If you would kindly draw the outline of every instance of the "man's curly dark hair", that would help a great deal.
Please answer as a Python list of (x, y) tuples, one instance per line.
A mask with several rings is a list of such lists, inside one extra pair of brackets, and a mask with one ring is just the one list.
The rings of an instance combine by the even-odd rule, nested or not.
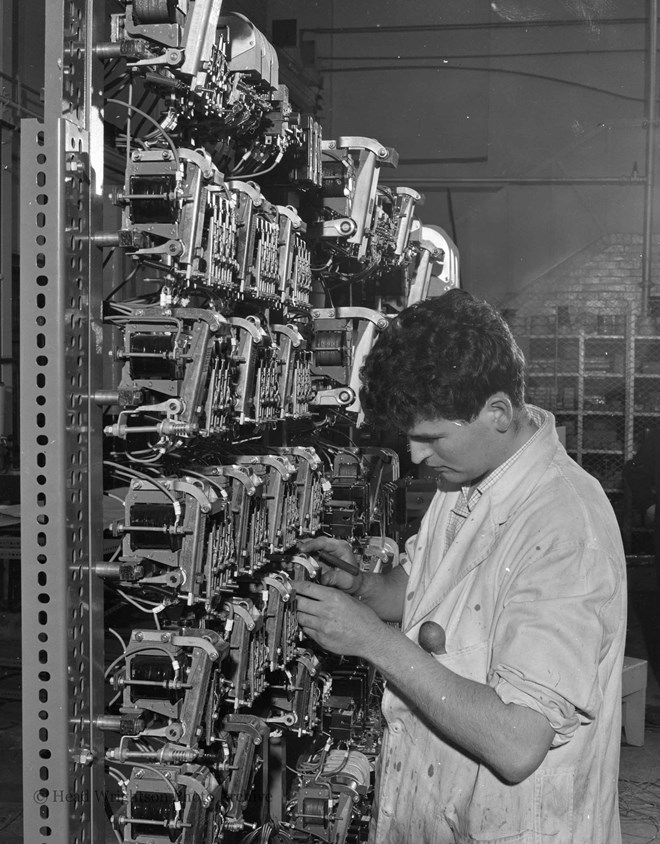
[(523, 406), (525, 363), (523, 355), (503, 318), (491, 305), (458, 288), (439, 297), (417, 303), (401, 311), (378, 337), (361, 370), (362, 385), (360, 399), (367, 424), (377, 428), (395, 428), (406, 432), (419, 421), (435, 419), (471, 421), (477, 417), (489, 397), (499, 391), (506, 393), (516, 408)]

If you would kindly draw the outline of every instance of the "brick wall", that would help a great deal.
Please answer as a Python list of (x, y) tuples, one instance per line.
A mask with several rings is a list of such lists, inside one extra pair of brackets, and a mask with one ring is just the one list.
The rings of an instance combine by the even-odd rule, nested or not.
[[(519, 329), (536, 333), (555, 326), (577, 328), (583, 327), (588, 331), (598, 331), (604, 324), (614, 332), (627, 314), (639, 315), (641, 311), (642, 247), (642, 235), (612, 234), (602, 238), (526, 286), (523, 290), (501, 302), (499, 306)], [(652, 269), (660, 277), (660, 239), (653, 243)], [(653, 300), (648, 311), (652, 320), (660, 311), (660, 300), (656, 306)]]

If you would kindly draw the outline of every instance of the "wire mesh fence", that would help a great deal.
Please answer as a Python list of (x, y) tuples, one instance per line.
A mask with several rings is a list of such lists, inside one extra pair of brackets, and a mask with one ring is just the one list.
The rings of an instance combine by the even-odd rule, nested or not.
[(639, 514), (633, 511), (623, 477), (624, 463), (630, 460), (650, 431), (660, 428), (660, 320), (656, 317), (636, 318), (630, 315), (573, 315), (568, 319), (564, 309), (559, 308), (553, 316), (510, 318), (511, 328), (527, 359), (528, 369), (526, 389), (528, 401), (552, 412), (555, 416), (569, 454), (602, 484), (618, 517), (628, 554), (651, 554), (651, 537)]

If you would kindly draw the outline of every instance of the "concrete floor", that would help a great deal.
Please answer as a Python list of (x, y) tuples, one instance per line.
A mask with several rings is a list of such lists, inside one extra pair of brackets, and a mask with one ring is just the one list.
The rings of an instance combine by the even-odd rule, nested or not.
[(623, 844), (650, 844), (650, 842), (660, 842), (660, 727), (647, 725), (644, 747), (633, 747), (622, 745), (619, 786), (619, 800), (623, 840)]
[(645, 742), (643, 747), (633, 747), (623, 744), (621, 749), (620, 778), (619, 782), (621, 818), (624, 844), (647, 844), (660, 841), (660, 594), (657, 589), (654, 571), (649, 567), (629, 568), (628, 585), (629, 600), (626, 654), (648, 660)]
[[(629, 609), (627, 633), (627, 655), (648, 660), (648, 676), (645, 740), (643, 747), (635, 747), (622, 743), (619, 787), (623, 844), (660, 844), (660, 594), (656, 589), (653, 571), (645, 567), (629, 571)], [(4, 669), (0, 668), (0, 817), (0, 843), (5, 844), (23, 844), (22, 823), (20, 704), (19, 700), (3, 699), (3, 694), (16, 695), (20, 688), (17, 667), (11, 668), (11, 659), (6, 659)], [(0, 650), (5, 657), (9, 652), (1, 638), (2, 628), (0, 623)], [(574, 842), (574, 844), (608, 844), (608, 842)], [(117, 843), (113, 837), (108, 842)]]

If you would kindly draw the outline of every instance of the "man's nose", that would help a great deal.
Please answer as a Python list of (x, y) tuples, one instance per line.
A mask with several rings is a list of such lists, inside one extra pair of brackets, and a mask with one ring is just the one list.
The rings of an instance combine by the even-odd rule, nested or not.
[(413, 440), (409, 440), (409, 448), (411, 461), (415, 464), (421, 464), (426, 458), (432, 454), (432, 450), (427, 442), (417, 442)]

